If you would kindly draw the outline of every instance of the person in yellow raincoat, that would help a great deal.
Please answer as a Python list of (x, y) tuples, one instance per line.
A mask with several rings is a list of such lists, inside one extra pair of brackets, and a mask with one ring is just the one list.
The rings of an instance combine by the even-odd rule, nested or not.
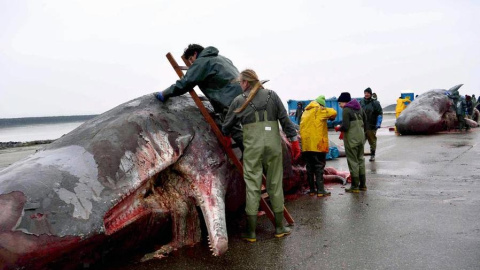
[[(334, 109), (326, 107), (325, 96), (321, 95), (306, 107), (300, 122), (300, 133), (302, 144), (302, 156), (306, 163), (307, 174), (307, 178), (310, 189), (309, 195), (313, 197), (316, 193), (318, 197), (328, 196), (332, 194), (326, 191), (324, 187), (323, 175), (326, 162), (326, 155), (329, 151), (329, 145), (327, 119), (334, 120), (338, 113)], [(315, 182), (316, 184), (316, 192), (315, 190)]]
[(396, 113), (396, 118), (398, 118), (401, 112), (407, 107), (410, 102), (411, 104), (410, 96), (406, 96), (405, 98), (400, 97), (397, 99), (397, 103), (395, 111)]

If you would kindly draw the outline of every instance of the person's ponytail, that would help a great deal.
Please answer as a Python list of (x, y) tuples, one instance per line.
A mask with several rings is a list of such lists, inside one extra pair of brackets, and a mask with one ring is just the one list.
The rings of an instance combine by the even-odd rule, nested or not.
[(254, 70), (249, 69), (245, 69), (247, 70), (242, 71), (240, 75), (240, 80), (243, 81), (247, 81), (249, 85), (250, 88), (253, 84), (253, 86), (245, 102), (243, 103), (241, 107), (234, 111), (235, 113), (239, 113), (243, 111), (253, 99), (259, 90), (259, 89), (263, 89), (263, 86), (259, 80), (257, 75)]

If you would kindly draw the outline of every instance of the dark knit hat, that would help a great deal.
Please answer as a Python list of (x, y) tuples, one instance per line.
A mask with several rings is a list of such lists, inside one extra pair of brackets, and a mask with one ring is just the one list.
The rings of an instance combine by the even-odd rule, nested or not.
[(366, 88), (364, 91), (364, 93), (367, 92), (371, 94), (372, 94), (372, 91), (370, 87)]
[(338, 99), (338, 102), (350, 102), (351, 100), (351, 98), (350, 93), (346, 92), (342, 92)]

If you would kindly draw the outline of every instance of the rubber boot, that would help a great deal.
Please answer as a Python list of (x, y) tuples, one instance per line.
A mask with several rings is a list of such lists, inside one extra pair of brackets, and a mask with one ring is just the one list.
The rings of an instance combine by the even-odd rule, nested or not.
[(371, 155), (369, 161), (375, 161), (375, 153), (376, 151), (375, 150), (371, 150)]
[(349, 189), (345, 189), (345, 192), (352, 193), (358, 193), (360, 192), (359, 185), (359, 177), (353, 177), (352, 175), (351, 180), (351, 187)]
[(365, 191), (367, 190), (366, 181), (366, 175), (360, 175), (359, 177), (360, 185), (359, 183), (359, 188), (361, 191)]
[(249, 242), (256, 242), (256, 232), (257, 219), (257, 215), (247, 215), (246, 218), (246, 232), (245, 232), (241, 234), (241, 238)]
[(285, 237), (283, 236), (287, 235), (291, 234), (291, 229), (287, 227), (283, 226), (283, 212), (278, 212), (280, 213), (274, 213), (275, 219), (276, 228), (275, 229), (275, 237), (278, 238)]
[(323, 170), (315, 173), (317, 190), (317, 197), (331, 196), (331, 193), (326, 191), (324, 187)]
[(310, 196), (314, 196), (315, 195), (314, 178), (314, 174), (309, 172), (307, 172), (307, 179), (310, 189), (309, 194)]

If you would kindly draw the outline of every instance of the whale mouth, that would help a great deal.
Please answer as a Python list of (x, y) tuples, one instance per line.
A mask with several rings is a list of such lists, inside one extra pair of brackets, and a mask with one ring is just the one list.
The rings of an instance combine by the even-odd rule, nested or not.
[(216, 238), (212, 244), (209, 239), (209, 243), (210, 249), (211, 250), (214, 256), (220, 256), (224, 254), (225, 254), (228, 249), (228, 239), (229, 238), (221, 236), (223, 237)]
[(152, 210), (147, 204), (146, 206), (145, 197), (149, 195), (150, 190), (149, 185), (151, 179), (142, 185), (141, 185), (135, 189), (124, 194), (121, 198), (104, 216), (104, 226), (106, 235), (110, 235), (115, 233), (145, 216), (151, 214)]

